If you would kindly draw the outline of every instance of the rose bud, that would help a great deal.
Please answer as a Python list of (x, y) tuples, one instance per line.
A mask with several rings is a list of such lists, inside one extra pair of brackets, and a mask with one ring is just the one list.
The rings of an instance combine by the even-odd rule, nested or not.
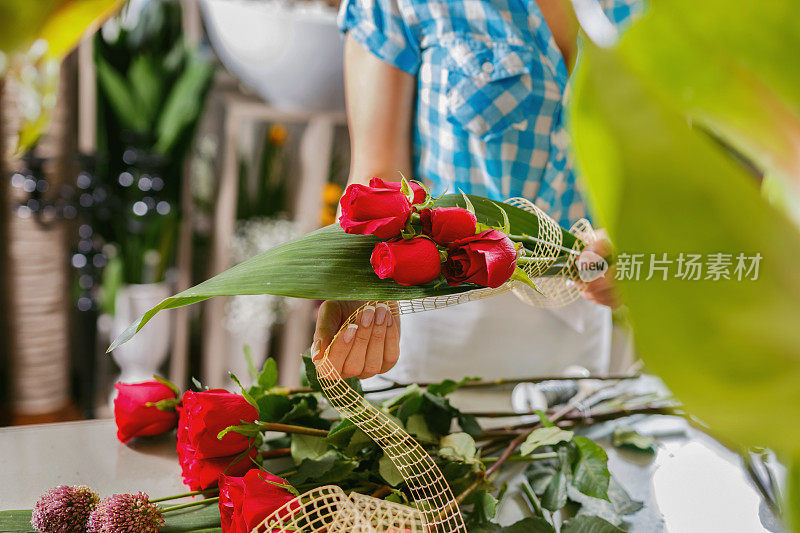
[[(404, 227), (412, 211), (412, 206), (408, 199), (400, 190), (401, 183), (385, 182), (378, 178), (373, 178), (368, 186), (360, 184), (353, 184), (348, 186), (340, 201), (341, 213), (339, 220), (341, 226), (345, 232), (353, 234), (371, 234), (383, 239), (389, 239), (398, 236)], [(419, 185), (411, 184), (415, 201), (420, 197), (423, 202), (427, 193)]]
[(513, 243), (503, 232), (496, 230), (487, 230), (473, 236), (464, 238), (454, 242), (449, 246), (448, 257), (443, 266), (444, 275), (451, 286), (467, 282), (493, 288), (498, 287), (510, 278), (516, 269), (517, 252)]
[(257, 451), (254, 447), (246, 454), (240, 453), (228, 456), (206, 459), (198, 457), (196, 451), (186, 443), (179, 441), (177, 447), (179, 463), (181, 467), (183, 482), (192, 490), (203, 490), (217, 486), (219, 478), (222, 474), (233, 476), (241, 476), (256, 466), (252, 460), (257, 456)]
[(282, 486), (288, 486), (288, 482), (270, 473), (254, 468), (242, 477), (235, 477), (228, 475), (222, 475), (219, 480), (220, 492), (218, 505), (220, 513), (221, 525), (223, 533), (249, 533), (274, 512), (295, 498), (294, 494)]
[(250, 439), (242, 434), (230, 431), (221, 439), (216, 438), (220, 432), (230, 426), (257, 421), (258, 411), (240, 395), (217, 389), (199, 392), (188, 391), (184, 393), (178, 428), (178, 441), (186, 443), (193, 448), (199, 458), (209, 458), (222, 457), (240, 453), (250, 446)]
[(132, 384), (116, 383), (117, 396), (114, 400), (114, 414), (117, 427), (117, 438), (124, 443), (136, 437), (154, 436), (168, 432), (177, 425), (178, 416), (174, 409), (165, 412), (154, 405), (147, 406), (148, 403), (153, 404), (163, 400), (176, 400), (176, 394), (170, 387), (155, 380)]
[(420, 218), (423, 233), (430, 236), (434, 241), (440, 244), (447, 244), (460, 239), (475, 235), (477, 220), (474, 214), (465, 209), (457, 207), (443, 207), (445, 208), (427, 209), (423, 209), (420, 213)]
[(436, 279), (441, 274), (441, 259), (437, 245), (425, 237), (416, 237), (411, 239), (386, 242), (381, 242), (376, 245), (371, 256), (371, 265), (380, 279), (392, 279), (401, 285), (412, 286), (426, 284)]

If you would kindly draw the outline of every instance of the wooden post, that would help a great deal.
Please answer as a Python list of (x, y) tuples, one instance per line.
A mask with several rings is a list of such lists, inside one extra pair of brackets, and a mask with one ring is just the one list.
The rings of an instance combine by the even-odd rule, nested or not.
[(6, 140), (3, 103), (4, 81), (0, 76), (0, 426), (7, 425), (11, 422), (10, 396), (11, 370), (12, 339), (10, 322), (12, 313), (11, 305), (9, 300), (10, 278), (8, 264), (8, 251), (9, 241), (8, 222), (9, 212), (8, 207), (10, 202), (9, 193), (9, 183), (5, 158), (8, 150)]

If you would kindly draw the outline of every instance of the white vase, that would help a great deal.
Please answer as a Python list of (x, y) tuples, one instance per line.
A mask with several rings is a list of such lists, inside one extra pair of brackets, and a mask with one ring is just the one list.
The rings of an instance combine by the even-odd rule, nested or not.
[[(112, 356), (122, 371), (116, 382), (133, 383), (149, 380), (165, 362), (169, 354), (171, 331), (171, 313), (159, 313), (148, 322), (131, 340), (112, 351)], [(121, 333), (133, 322), (172, 293), (170, 285), (163, 282), (150, 284), (135, 284), (124, 286), (118, 291), (115, 301), (115, 312), (112, 328), (112, 333), (114, 338)]]

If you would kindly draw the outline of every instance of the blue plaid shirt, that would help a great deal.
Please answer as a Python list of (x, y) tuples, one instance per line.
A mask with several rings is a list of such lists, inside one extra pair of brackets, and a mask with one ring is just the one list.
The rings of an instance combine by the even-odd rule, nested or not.
[[(567, 229), (587, 212), (576, 182), (563, 115), (568, 89), (568, 71), (562, 56), (535, 0), (344, 0), (339, 15), (339, 26), (378, 58), (418, 78), (413, 157), (415, 176), (431, 182), (435, 193), (462, 191), (498, 200), (521, 196), (530, 199)], [(608, 18), (617, 26), (625, 25), (642, 8), (640, 0), (599, 0)]]

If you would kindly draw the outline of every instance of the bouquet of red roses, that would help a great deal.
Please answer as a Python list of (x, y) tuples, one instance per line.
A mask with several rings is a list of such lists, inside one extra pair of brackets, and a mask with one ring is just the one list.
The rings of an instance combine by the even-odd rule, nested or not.
[(346, 233), (364, 235), (371, 234), (383, 240), (375, 245), (369, 262), (380, 279), (391, 279), (404, 286), (424, 285), (436, 280), (446, 281), (451, 287), (466, 283), (495, 288), (513, 277), (526, 282), (530, 281), (524, 271), (516, 265), (523, 244), (514, 242), (507, 236), (509, 228), (492, 227), (478, 223), (474, 208), (468, 198), (464, 197), (466, 207), (435, 207), (435, 200), (421, 184), (403, 179), (400, 183), (386, 182), (379, 178), (373, 178), (367, 186), (359, 184), (350, 185), (341, 200), (340, 225)]

